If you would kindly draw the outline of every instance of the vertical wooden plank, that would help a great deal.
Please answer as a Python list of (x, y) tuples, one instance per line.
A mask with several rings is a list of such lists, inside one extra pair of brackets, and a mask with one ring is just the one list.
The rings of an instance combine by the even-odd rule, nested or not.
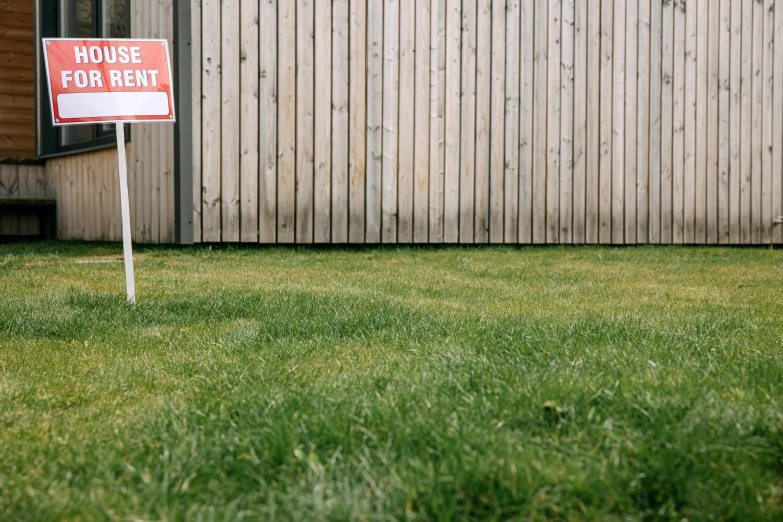
[(663, 4), (662, 13), (662, 56), (661, 79), (662, 88), (661, 121), (661, 165), (660, 188), (660, 242), (666, 244), (672, 243), (673, 238), (672, 199), (673, 176), (674, 100), (674, 12), (678, 7), (673, 0)]
[(740, 192), (740, 242), (748, 245), (751, 241), (752, 197), (752, 173), (754, 152), (753, 145), (753, 123), (754, 119), (753, 88), (753, 72), (754, 22), (754, 1), (742, 3), (742, 40), (740, 89), (741, 87), (741, 113)]
[(648, 188), (649, 195), (648, 214), (648, 241), (655, 244), (661, 241), (661, 180), (662, 168), (661, 164), (662, 154), (661, 149), (662, 141), (661, 128), (662, 106), (662, 44), (663, 4), (655, 0), (651, 0), (650, 53), (650, 138)]
[(279, 94), (278, 98), (277, 133), (278, 160), (277, 179), (277, 243), (293, 243), (295, 239), (295, 197), (296, 163), (296, 87), (296, 59), (297, 43), (296, 20), (296, 4), (292, 2), (279, 2), (278, 7), (278, 58), (279, 62), (278, 73), (279, 77), (278, 84)]
[(600, 131), (599, 198), (599, 241), (603, 244), (612, 242), (612, 196), (613, 142), (613, 115), (614, 95), (613, 60), (614, 56), (612, 51), (614, 43), (614, 0), (602, 0), (601, 7), (601, 75), (600, 88), (601, 92), (600, 109)]
[(626, 138), (625, 115), (625, 87), (626, 71), (625, 48), (625, 30), (626, 0), (615, 0), (614, 11), (613, 55), (613, 83), (615, 88), (613, 95), (613, 117), (612, 130), (613, 134), (612, 157), (611, 235), (613, 244), (623, 244), (624, 225), (625, 143)]
[(561, 0), (549, 0), (548, 28), (548, 82), (546, 135), (547, 145), (546, 189), (544, 198), (546, 202), (546, 243), (555, 243), (559, 242), (559, 231), (560, 153), (561, 79), (561, 24), (562, 17)]
[(546, 187), (548, 162), (547, 141), (548, 56), (548, 4), (546, 0), (535, 0), (534, 5), (534, 15), (535, 19), (533, 35), (534, 41), (533, 88), (533, 122), (532, 137), (533, 143), (532, 188), (531, 198), (532, 204), (532, 243), (544, 243), (546, 239)]
[(586, 205), (587, 131), (587, 84), (588, 72), (587, 68), (588, 46), (588, 2), (578, 0), (575, 4), (574, 23), (574, 121), (573, 166), (573, 229), (572, 238), (574, 243), (581, 244), (586, 241), (585, 231), (586, 221)]
[[(773, 126), (775, 121), (783, 118), (783, 113), (774, 113), (773, 99), (774, 85), (774, 28), (775, 4), (774, 0), (764, 0), (762, 13), (763, 19), (763, 61), (761, 74), (762, 88), (762, 118), (763, 122), (762, 135), (761, 181), (760, 192), (761, 199), (760, 212), (760, 243), (767, 244), (772, 243), (772, 223), (774, 217), (772, 211), (772, 170), (774, 145), (773, 136)], [(775, 174), (783, 177), (783, 172), (779, 171)], [(781, 56), (777, 56), (778, 62)]]
[(332, 6), (333, 25), (332, 30), (332, 153), (331, 208), (332, 212), (331, 239), (333, 243), (348, 243), (348, 187), (349, 145), (347, 139), (349, 126), (349, 0), (334, 0)]
[(718, 168), (719, 172), (717, 200), (717, 243), (726, 245), (729, 241), (729, 183), (731, 156), (730, 142), (731, 132), (730, 120), (731, 112), (731, 97), (732, 93), (730, 68), (732, 52), (731, 0), (720, 0), (719, 68), (720, 72), (719, 82), (718, 147)]
[(446, 72), (445, 127), (445, 161), (444, 184), (444, 243), (456, 243), (459, 239), (459, 205), (461, 124), (460, 114), (461, 102), (461, 21), (462, 11), (461, 0), (446, 0)]
[(426, 243), (428, 239), (429, 223), (428, 209), (429, 205), (430, 111), (430, 31), (431, 25), (429, 0), (420, 0), (416, 2), (415, 69), (415, 103), (414, 178), (414, 229), (413, 240), (417, 243)]
[[(0, 164), (0, 196), (12, 197), (18, 195), (18, 166), (15, 164)], [(9, 212), (0, 215), (0, 236), (6, 236), (17, 235), (19, 232), (19, 220), (18, 216)]]
[(221, 96), (222, 100), (221, 123), (221, 221), (223, 242), (239, 242), (240, 232), (239, 184), (240, 178), (240, 85), (239, 76), (240, 30), (238, 6), (236, 2), (221, 2)]
[(518, 207), (519, 199), (519, 150), (520, 120), (520, 0), (507, 0), (507, 9), (505, 42), (506, 48), (505, 98), (506, 102), (504, 120), (505, 124), (504, 147), (504, 228), (503, 242), (508, 243), (517, 243), (519, 235), (518, 219), (519, 211)]
[(713, 2), (705, 1), (708, 16), (706, 44), (707, 60), (706, 72), (707, 76), (707, 116), (706, 185), (704, 210), (705, 214), (704, 242), (715, 245), (718, 241), (718, 212), (719, 152), (719, 130), (720, 126), (719, 115), (720, 75), (720, 35), (721, 1)]
[(445, 136), (446, 62), (446, 0), (431, 0), (430, 14), (431, 18), (430, 36), (432, 41), (430, 55), (430, 98), (429, 197), (429, 243), (442, 243), (444, 239)]
[(505, 148), (506, 68), (506, 20), (507, 2), (495, 0), (491, 5), (492, 26), (491, 31), (491, 51), (492, 55), (491, 84), (490, 133), (489, 196), (489, 240), (493, 243), (502, 243), (504, 239), (504, 230)]
[(383, 149), (382, 172), (382, 243), (395, 243), (397, 239), (397, 198), (398, 144), (399, 91), (399, 27), (400, 5), (398, 0), (384, 0), (384, 37), (383, 104)]
[[(202, 160), (203, 164), (202, 177), (202, 241), (207, 242), (219, 242), (221, 238), (221, 186), (220, 182), (221, 164), (221, 53), (220, 48), (221, 36), (221, 21), (220, 2), (207, 2), (203, 4), (202, 21), (203, 62), (202, 77), (202, 135), (203, 145)], [(136, 189), (138, 224), (141, 217), (140, 204), (144, 199), (140, 190)], [(137, 149), (136, 160), (137, 164), (136, 175), (140, 168), (145, 171), (142, 158)], [(148, 125), (136, 125), (133, 130), (138, 134), (147, 130)], [(137, 226), (137, 241), (140, 237), (141, 229)], [(134, 141), (143, 136), (133, 136)]]
[(399, 92), (400, 96), (399, 115), (399, 145), (397, 211), (397, 240), (401, 243), (410, 243), (413, 239), (413, 218), (415, 138), (415, 71), (415, 0), (400, 0), (400, 55)]
[[(37, 197), (37, 170), (42, 167), (35, 165), (18, 165), (19, 191), (19, 197)], [(34, 215), (21, 215), (19, 221), (19, 234), (23, 236), (33, 236), (38, 234), (39, 228), (38, 218)], [(104, 216), (103, 212), (97, 217), (100, 219)], [(105, 194), (105, 190), (103, 190), (101, 195)]]
[[(772, 213), (773, 219), (783, 214), (783, 118), (773, 118), (773, 146), (772, 169)], [(773, 101), (773, 115), (783, 114), (783, 8), (777, 3), (774, 14), (774, 42)], [(776, 244), (783, 244), (783, 225), (778, 225), (773, 228), (772, 241)]]
[[(164, 170), (161, 189), (160, 236), (159, 243), (172, 243), (174, 239), (174, 191), (174, 126), (170, 124), (160, 127), (163, 134), (162, 145), (162, 158), (161, 165)], [(174, 39), (173, 28), (173, 0), (165, 0), (162, 4), (162, 16), (164, 21), (161, 29), (162, 37), (170, 42)]]
[(697, 2), (688, 2), (685, 6), (685, 112), (683, 139), (683, 182), (682, 186), (683, 202), (683, 242), (692, 245), (695, 241), (696, 227), (696, 149), (697, 115), (696, 104), (698, 84), (696, 53), (698, 49), (697, 22), (699, 15)]
[(202, 71), (201, 0), (191, 0), (191, 36), (192, 40), (191, 49), (191, 66), (192, 98), (191, 102), (192, 120), (192, 129), (193, 195), (193, 237), (194, 243), (200, 243), (202, 236), (201, 214), (202, 210), (202, 138), (202, 87), (201, 83)]
[(561, 101), (559, 197), (559, 227), (558, 242), (563, 243), (574, 243), (573, 231), (574, 153), (574, 44), (575, 4), (574, 0), (562, 0), (561, 31)]
[[(460, 204), (459, 239), (461, 243), (472, 243), (474, 239), (474, 197), (476, 154), (476, 68), (476, 47), (477, 9), (476, 0), (465, 0), (463, 4), (462, 21), (462, 28), (461, 121), (460, 174)], [(401, 74), (401, 81), (405, 84)]]
[(685, 0), (678, 0), (674, 12), (674, 65), (673, 88), (673, 139), (672, 154), (673, 158), (672, 179), (672, 242), (677, 243), (682, 243), (684, 238), (684, 210), (685, 152), (686, 80), (686, 57), (687, 9)]
[[(108, 215), (107, 222), (109, 229), (108, 241), (120, 241), (122, 238), (121, 224), (120, 200), (119, 196), (118, 175), (118, 158), (113, 158), (109, 165), (109, 169), (107, 172), (107, 187)], [(126, 158), (128, 153), (126, 149)]]
[(278, 4), (277, 0), (265, 0), (259, 4), (260, 33), (259, 38), (259, 127), (258, 144), (260, 168), (259, 175), (259, 243), (272, 243), (276, 242), (277, 220), (277, 126), (278, 107), (277, 66)]
[(369, 243), (380, 243), (381, 229), (381, 212), (382, 198), (381, 189), (382, 167), (382, 135), (383, 113), (383, 47), (384, 29), (383, 25), (384, 7), (381, 1), (367, 2), (367, 112), (366, 155), (367, 160), (366, 173), (366, 234), (365, 241)]
[(697, 147), (698, 117), (697, 102), (699, 90), (699, 81), (697, 60), (698, 44), (698, 19), (702, 13), (698, 9), (698, 2), (691, 1), (686, 4), (686, 37), (685, 58), (686, 62), (685, 81), (685, 112), (684, 145), (683, 212), (683, 242), (690, 244), (695, 243), (695, 224), (696, 216), (695, 205), (696, 201), (697, 161), (698, 152)]
[(520, 122), (519, 149), (519, 203), (518, 207), (519, 223), (519, 243), (532, 243), (533, 235), (533, 178), (534, 158), (534, 152), (537, 144), (534, 140), (534, 119), (536, 112), (534, 105), (534, 74), (539, 61), (536, 57), (535, 24), (535, 15), (534, 8), (540, 4), (529, 1), (521, 1), (520, 6)]
[(484, 243), (488, 242), (489, 212), (490, 142), (491, 94), (491, 35), (492, 31), (491, 22), (491, 0), (478, 0), (477, 23), (476, 35), (477, 40), (476, 75), (476, 133), (475, 186), (474, 203), (475, 207), (474, 236), (473, 241), (477, 243)]
[(740, 179), (742, 175), (742, 163), (740, 155), (742, 144), (742, 43), (743, 36), (742, 25), (742, 10), (743, 0), (731, 0), (731, 25), (730, 94), (730, 145), (731, 149), (730, 158), (729, 187), (729, 243), (738, 245), (741, 241), (740, 230)]
[(709, 36), (710, 8), (707, 0), (698, 0), (696, 8), (696, 47), (695, 58), (696, 64), (695, 87), (696, 104), (695, 115), (695, 152), (694, 211), (693, 226), (694, 230), (693, 243), (702, 244), (706, 242), (707, 189), (708, 185), (708, 159), (707, 154), (708, 142), (709, 72), (708, 74), (709, 56), (708, 42)]
[[(143, 241), (147, 243), (157, 243), (159, 234), (158, 206), (159, 194), (160, 139), (161, 131), (159, 124), (148, 124), (147, 135), (148, 140), (145, 144), (146, 148), (143, 152), (147, 158), (147, 164), (143, 178), (143, 195), (144, 201), (143, 228), (144, 232)], [(148, 25), (149, 37), (159, 38), (159, 16), (158, 5), (160, 0), (150, 0), (147, 5), (146, 18)], [(84, 237), (83, 230), (84, 220), (80, 219), (81, 230), (80, 237)], [(81, 168), (80, 173), (85, 176), (86, 172)], [(79, 195), (83, 197), (83, 190)], [(84, 167), (83, 163), (79, 166)]]
[(348, 176), (349, 198), (349, 242), (354, 243), (363, 243), (365, 238), (365, 189), (366, 155), (365, 141), (366, 123), (366, 13), (367, 3), (362, 0), (350, 0), (349, 37), (349, 105), (349, 167)]
[(625, 35), (625, 117), (624, 184), (624, 210), (623, 214), (624, 224), (623, 244), (633, 244), (637, 243), (636, 226), (637, 210), (636, 205), (637, 171), (638, 123), (639, 115), (645, 108), (639, 106), (638, 95), (638, 50), (639, 0), (629, 0), (626, 4)]
[(637, 173), (635, 197), (636, 201), (636, 243), (645, 244), (649, 242), (649, 195), (650, 135), (651, 109), (650, 94), (651, 70), (650, 66), (651, 42), (650, 34), (651, 26), (651, 0), (639, 0), (637, 37), (638, 41), (638, 106), (637, 129), (636, 167)]
[(298, 0), (296, 11), (296, 65), (296, 184), (295, 195), (296, 216), (295, 221), (296, 227), (295, 242), (300, 243), (312, 243), (313, 237), (314, 198), (313, 194), (314, 172), (314, 77), (315, 73), (314, 62), (314, 9), (313, 0)]
[(601, 0), (588, 0), (586, 13), (587, 19), (586, 96), (585, 100), (586, 108), (586, 125), (585, 206), (585, 242), (591, 244), (599, 243), (599, 235), (600, 165), (602, 149), (602, 140), (600, 131), (602, 118), (601, 105), (601, 77), (603, 60), (601, 52), (602, 34), (602, 17)]
[(750, 191), (751, 243), (756, 244), (760, 243), (761, 237), (761, 224), (762, 196), (761, 191), (762, 173), (763, 117), (762, 113), (763, 105), (763, 83), (764, 79), (762, 75), (764, 35), (764, 7), (763, 0), (753, 1), (753, 22), (751, 86), (751, 180)]
[(240, 7), (240, 103), (241, 110), (240, 125), (240, 241), (245, 242), (258, 242), (259, 180), (259, 27), (259, 0), (242, 0)]
[(314, 241), (318, 243), (330, 243), (331, 158), (332, 138), (331, 132), (332, 122), (332, 80), (331, 76), (332, 64), (332, 9), (330, 0), (315, 0), (315, 142), (314, 159), (315, 163), (314, 198)]

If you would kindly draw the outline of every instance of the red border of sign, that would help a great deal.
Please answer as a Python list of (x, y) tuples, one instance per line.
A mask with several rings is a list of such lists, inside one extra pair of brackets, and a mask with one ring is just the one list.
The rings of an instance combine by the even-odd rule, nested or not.
[[(174, 80), (172, 72), (168, 41), (164, 39), (122, 38), (42, 38), (42, 44), (47, 82), (47, 90), (49, 98), (52, 123), (53, 126), (62, 126), (79, 125), (101, 123), (122, 123), (149, 122), (172, 123), (176, 122), (176, 110), (174, 100)], [(52, 100), (52, 93), (46, 41), (64, 41), (105, 42), (109, 41), (126, 42), (140, 41), (149, 42), (162, 42), (166, 49), (166, 55), (171, 88), (169, 95), (171, 102), (171, 118), (127, 116), (108, 118), (93, 117), (95, 118), (84, 118), (78, 122), (57, 122), (54, 112), (54, 106)]]

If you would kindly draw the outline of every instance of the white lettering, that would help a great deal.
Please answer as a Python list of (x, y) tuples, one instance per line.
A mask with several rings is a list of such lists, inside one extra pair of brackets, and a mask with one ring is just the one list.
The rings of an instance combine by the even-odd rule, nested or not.
[(109, 73), (112, 88), (113, 87), (122, 87), (122, 76), (121, 71), (115, 70), (110, 70)]
[(68, 88), (68, 83), (70, 83), (73, 79), (73, 75), (72, 71), (61, 71), (61, 78), (63, 90)]
[(130, 58), (128, 54), (128, 48), (125, 46), (120, 46), (117, 50), (119, 57), (119, 62), (123, 64), (126, 64), (130, 62)]
[(150, 77), (152, 86), (157, 88), (157, 78), (158, 70), (150, 70), (148, 71), (147, 71)]
[(89, 52), (90, 60), (94, 63), (98, 63), (96, 64), (102, 63), (103, 59), (100, 48), (96, 46), (92, 46), (89, 48)]
[(132, 47), (130, 48), (131, 56), (131, 62), (134, 63), (138, 63), (138, 64), (142, 63), (140, 56), (140, 47)]
[(77, 70), (74, 74), (74, 82), (78, 88), (86, 88), (88, 84), (88, 79), (86, 71), (82, 70)]
[(88, 62), (88, 55), (86, 47), (82, 46), (81, 48), (77, 47), (74, 47), (75, 56), (77, 64), (86, 63)]
[(90, 86), (93, 88), (98, 87), (103, 89), (103, 84), (102, 75), (100, 71), (94, 70), (89, 70), (90, 82)]
[(136, 82), (137, 87), (147, 87), (148, 85), (147, 70), (136, 70), (135, 72)]
[(129, 70), (125, 70), (124, 73), (124, 86), (127, 87), (134, 87), (135, 85), (133, 77), (133, 72), (135, 71)]
[(115, 47), (111, 46), (112, 47), (104, 47), (103, 52), (105, 61), (110, 64), (113, 64), (117, 62), (117, 53)]

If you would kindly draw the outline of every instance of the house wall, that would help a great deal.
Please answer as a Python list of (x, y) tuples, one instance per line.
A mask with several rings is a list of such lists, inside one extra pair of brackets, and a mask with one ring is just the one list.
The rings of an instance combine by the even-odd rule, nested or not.
[(783, 9), (772, 0), (504, 0), (279, 0), (192, 1), (195, 240), (275, 243), (715, 243), (782, 243), (781, 228), (771, 227), (783, 204)]
[(34, 100), (35, 78), (35, 58), (33, 1), (27, 0), (0, 0), (0, 158), (30, 159), (35, 157), (35, 104)]

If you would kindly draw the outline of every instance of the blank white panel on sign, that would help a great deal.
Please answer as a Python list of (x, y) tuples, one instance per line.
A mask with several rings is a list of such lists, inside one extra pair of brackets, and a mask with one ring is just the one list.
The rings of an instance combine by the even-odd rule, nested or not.
[(165, 116), (169, 114), (169, 101), (167, 92), (92, 92), (88, 93), (66, 93), (57, 95), (60, 118), (67, 118), (121, 117), (142, 114), (156, 116)]

